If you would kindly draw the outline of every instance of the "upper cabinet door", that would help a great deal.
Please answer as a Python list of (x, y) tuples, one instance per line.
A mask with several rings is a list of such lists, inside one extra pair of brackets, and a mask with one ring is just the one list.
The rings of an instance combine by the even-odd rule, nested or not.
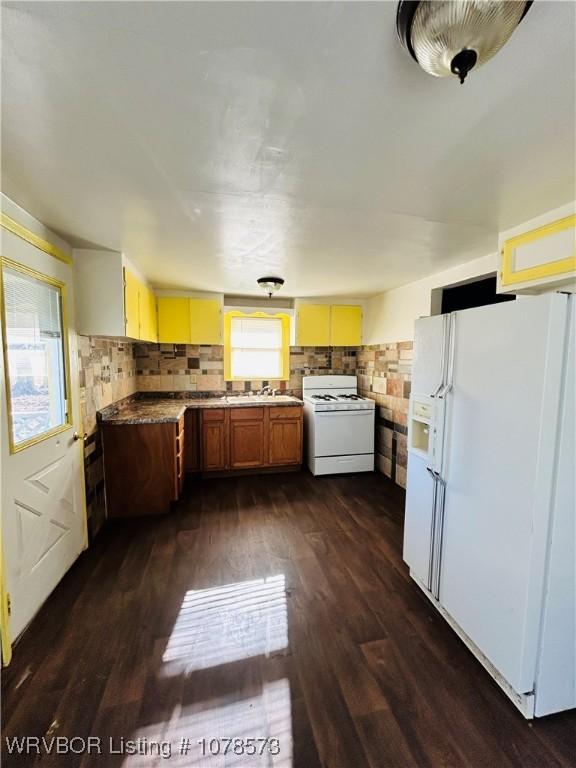
[(561, 219), (506, 239), (501, 246), (502, 267), (499, 277), (499, 292), (536, 293), (565, 285), (572, 285), (576, 276), (576, 214), (571, 214)]
[(302, 304), (298, 310), (297, 325), (297, 346), (329, 346), (331, 342), (330, 339), (330, 305), (324, 305)]
[(358, 306), (332, 305), (331, 310), (331, 346), (360, 346), (362, 343), (362, 308)]
[(140, 296), (139, 300), (140, 312), (140, 339), (146, 341), (153, 342), (157, 342), (158, 338), (156, 304), (156, 299), (153, 291), (143, 284), (140, 284)]
[(158, 297), (158, 340), (162, 343), (181, 343), (188, 344), (192, 343), (191, 336), (190, 310), (188, 298), (173, 297)]
[(127, 338), (140, 339), (139, 296), (140, 282), (128, 269), (124, 268), (124, 297), (125, 319), (125, 334)]
[(206, 299), (190, 298), (189, 305), (190, 343), (195, 344), (214, 344), (218, 345), (222, 344), (222, 317), (221, 302), (216, 299)]
[(156, 301), (156, 297), (153, 290), (148, 289), (147, 303), (148, 305), (148, 324), (149, 333), (148, 340), (154, 342), (158, 342), (158, 318)]

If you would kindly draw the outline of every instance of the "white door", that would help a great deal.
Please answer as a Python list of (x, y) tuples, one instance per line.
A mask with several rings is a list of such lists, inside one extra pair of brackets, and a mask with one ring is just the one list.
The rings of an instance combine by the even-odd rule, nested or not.
[(76, 430), (80, 430), (75, 343), (71, 347), (73, 322), (72, 289), (72, 267), (10, 231), (3, 231), (2, 253), (3, 337), (5, 354), (2, 363), (2, 533), (6, 586), (11, 601), (10, 634), (13, 640), (20, 634), (85, 546), (86, 532), (82, 441), (73, 438)]
[(543, 589), (547, 530), (550, 514), (556, 434), (562, 381), (560, 375), (566, 335), (566, 296), (551, 295), (458, 312), (455, 321), (453, 388), (447, 399), (447, 436), (445, 454), (446, 489), (440, 589), (440, 603), (517, 692), (529, 692), (533, 688)]

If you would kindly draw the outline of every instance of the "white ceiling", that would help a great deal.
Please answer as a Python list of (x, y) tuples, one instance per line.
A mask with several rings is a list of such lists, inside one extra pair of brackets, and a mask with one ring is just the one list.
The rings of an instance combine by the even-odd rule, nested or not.
[(469, 77), (465, 85), (425, 75), (401, 47), (395, 35), (396, 3), (332, 2), (152, 2), (4, 3), (2, 10), (2, 180), (5, 193), (68, 239), (124, 251), (156, 286), (257, 294), (256, 278), (275, 272), (286, 278), (285, 296), (370, 295), (493, 251), (497, 248), (497, 232), (571, 200), (575, 196), (575, 3), (537, 0), (509, 42), (495, 58)]

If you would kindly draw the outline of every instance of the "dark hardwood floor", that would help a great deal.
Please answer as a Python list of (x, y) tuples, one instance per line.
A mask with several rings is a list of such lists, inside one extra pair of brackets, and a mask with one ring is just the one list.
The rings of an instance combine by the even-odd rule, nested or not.
[[(3, 738), (3, 766), (175, 766), (315, 768), (470, 766), (477, 768), (557, 768), (576, 765), (576, 714), (568, 713), (527, 723), (410, 580), (401, 556), (402, 500), (398, 489), (379, 475), (316, 478), (300, 473), (201, 481), (190, 485), (184, 499), (169, 517), (112, 523), (67, 575), (15, 648), (13, 664), (4, 672), (2, 688), (3, 736), (100, 737), (101, 755), (43, 754), (41, 758), (9, 755)], [(136, 740), (154, 754), (110, 754), (110, 737), (114, 750), (121, 751), (121, 740)], [(171, 744), (171, 759), (159, 756), (153, 741)], [(236, 750), (223, 755), (228, 738), (238, 738)], [(221, 750), (219, 756), (202, 755), (202, 738), (207, 752)]]

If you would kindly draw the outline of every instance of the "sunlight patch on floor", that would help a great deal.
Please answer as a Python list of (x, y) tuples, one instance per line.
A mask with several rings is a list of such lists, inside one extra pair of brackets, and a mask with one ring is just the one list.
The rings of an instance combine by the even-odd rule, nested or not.
[[(293, 768), (293, 745), (290, 688), (289, 681), (284, 678), (279, 680), (263, 684), (259, 694), (231, 702), (217, 699), (176, 709), (171, 720), (164, 724), (139, 728), (130, 738), (141, 746), (143, 753), (124, 756), (123, 768), (154, 768), (161, 766), (196, 768)], [(164, 745), (164, 750), (170, 749), (170, 757), (159, 756), (155, 744)]]
[(258, 656), (268, 656), (288, 646), (288, 630), (285, 579), (284, 574), (200, 590), (190, 590), (186, 594), (162, 658), (163, 663), (177, 662), (184, 663), (188, 672), (212, 667)]

